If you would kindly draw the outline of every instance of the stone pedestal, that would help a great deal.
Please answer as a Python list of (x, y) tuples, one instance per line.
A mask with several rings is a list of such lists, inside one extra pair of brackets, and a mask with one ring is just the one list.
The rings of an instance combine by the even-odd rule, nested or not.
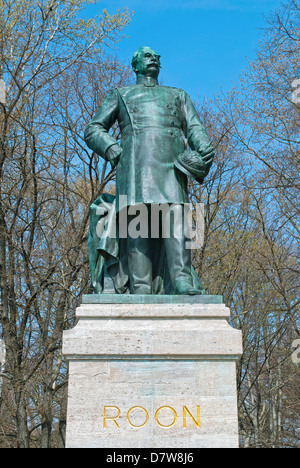
[(67, 428), (67, 448), (238, 448), (238, 432), (236, 378), (236, 361), (242, 352), (241, 332), (230, 327), (227, 321), (231, 312), (223, 305), (221, 296), (145, 296), (91, 295), (83, 297), (83, 305), (77, 309), (78, 323), (74, 329), (64, 332), (63, 343), (63, 352), (69, 362), (69, 374)]

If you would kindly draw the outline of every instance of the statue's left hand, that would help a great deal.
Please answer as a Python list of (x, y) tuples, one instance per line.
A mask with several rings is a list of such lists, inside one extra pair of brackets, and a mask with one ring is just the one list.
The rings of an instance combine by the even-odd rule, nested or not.
[(210, 147), (205, 151), (200, 153), (201, 158), (203, 163), (206, 165), (211, 165), (212, 162), (214, 158), (215, 154), (214, 148)]

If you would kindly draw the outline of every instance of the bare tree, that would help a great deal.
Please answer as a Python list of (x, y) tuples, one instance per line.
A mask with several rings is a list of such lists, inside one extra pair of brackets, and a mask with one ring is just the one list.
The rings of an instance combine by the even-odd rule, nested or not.
[(258, 54), (243, 75), (238, 86), (226, 95), (220, 95), (200, 109), (201, 115), (208, 123), (217, 151), (215, 164), (209, 177), (200, 190), (197, 186), (192, 186), (192, 192), (196, 200), (204, 202), (206, 206), (206, 237), (201, 255), (195, 255), (195, 266), (201, 274), (208, 291), (221, 294), (232, 311), (231, 324), (243, 331), (244, 353), (238, 365), (238, 379), (241, 446), (262, 448), (299, 447), (299, 387), (299, 368), (291, 361), (292, 343), (299, 334), (299, 275), (300, 271), (299, 244), (299, 105), (292, 87), (300, 76), (299, 18), (300, 14), (300, 2), (292, 0), (288, 2), (269, 18), (263, 39), (260, 44)]
[[(1, 78), (6, 82), (6, 99), (1, 101), (0, 129), (0, 245), (1, 329), (7, 350), (5, 399), (3, 398), (0, 410), (0, 436), (6, 445), (24, 448), (64, 446), (65, 404), (67, 370), (61, 352), (62, 330), (74, 325), (74, 311), (80, 296), (89, 286), (87, 244), (89, 205), (114, 176), (105, 165), (98, 167), (96, 157), (83, 150), (81, 133), (93, 109), (86, 111), (90, 104), (99, 105), (103, 96), (98, 91), (113, 82), (116, 86), (128, 77), (126, 67), (103, 54), (103, 46), (120, 40), (122, 28), (131, 20), (126, 10), (110, 17), (105, 10), (99, 19), (85, 20), (79, 14), (90, 1), (74, 0), (55, 1), (35, 0), (30, 4), (24, 0), (13, 1), (5, 0), (0, 7)], [(88, 82), (93, 73), (96, 77)]]

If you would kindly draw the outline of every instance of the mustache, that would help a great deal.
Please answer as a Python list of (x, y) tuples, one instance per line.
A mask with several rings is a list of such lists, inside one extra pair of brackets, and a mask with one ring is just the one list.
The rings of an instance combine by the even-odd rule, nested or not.
[(160, 63), (158, 62), (152, 62), (147, 65), (150, 66), (154, 65), (161, 69), (162, 67)]

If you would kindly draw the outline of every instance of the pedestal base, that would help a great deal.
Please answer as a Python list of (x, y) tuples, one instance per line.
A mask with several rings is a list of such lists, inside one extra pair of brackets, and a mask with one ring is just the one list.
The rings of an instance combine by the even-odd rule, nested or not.
[[(236, 383), (236, 360), (242, 352), (241, 333), (228, 325), (229, 311), (215, 295), (210, 298), (212, 304), (207, 303), (209, 296), (177, 297), (177, 303), (162, 296), (161, 303), (150, 303), (153, 296), (123, 297), (124, 303), (103, 303), (109, 299), (102, 296), (85, 296), (84, 301), (96, 303), (83, 304), (77, 311), (78, 323), (75, 329), (64, 332), (63, 351), (69, 362), (69, 379), (67, 425), (67, 448), (74, 448), (214, 448), (238, 448), (238, 429)], [(111, 301), (117, 302), (122, 300), (122, 296), (115, 296)]]

